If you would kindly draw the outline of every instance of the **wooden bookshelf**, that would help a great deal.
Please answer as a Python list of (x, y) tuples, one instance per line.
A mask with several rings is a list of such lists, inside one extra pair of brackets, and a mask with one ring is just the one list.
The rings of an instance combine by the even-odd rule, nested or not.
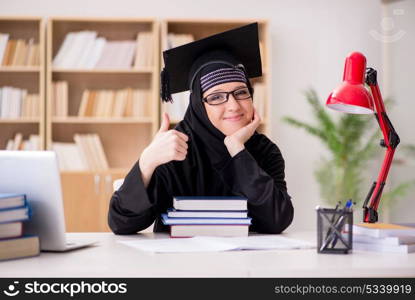
[(39, 44), (39, 65), (34, 66), (16, 65), (3, 65), (0, 60), (0, 87), (10, 86), (21, 89), (25, 89), (30, 94), (39, 94), (39, 115), (35, 117), (0, 118), (0, 149), (5, 149), (7, 141), (13, 138), (16, 133), (22, 133), (25, 140), (32, 134), (39, 135), (40, 141), (40, 149), (45, 149), (45, 75), (45, 23), (41, 17), (30, 17), (10, 16), (8, 17), (0, 17), (0, 32), (9, 34), (9, 40), (23, 39), (27, 43), (31, 38), (35, 44)]
[[(270, 66), (270, 52), (269, 48), (271, 44), (269, 37), (268, 22), (264, 20), (234, 19), (228, 19), (221, 20), (214, 19), (210, 20), (190, 19), (166, 19), (161, 21), (161, 47), (162, 51), (167, 50), (168, 46), (167, 38), (168, 34), (191, 34), (194, 38), (196, 40), (218, 33), (251, 23), (258, 22), (259, 26), (259, 38), (262, 45), (261, 52), (263, 76), (262, 77), (253, 79), (251, 83), (264, 83), (266, 99), (261, 99), (263, 102), (263, 112), (262, 121), (259, 130), (264, 133), (269, 134), (269, 123), (270, 101), (271, 97), (270, 88), (271, 81)], [(177, 101), (175, 104), (167, 103), (163, 103), (161, 106), (161, 114), (166, 110), (166, 106), (171, 105), (177, 105)], [(261, 100), (255, 98), (255, 93), (254, 96), (254, 103)], [(175, 124), (181, 120), (173, 119)], [(163, 65), (163, 60), (161, 56), (161, 65)], [(186, 100), (184, 99), (180, 99), (179, 101)]]
[[(71, 171), (61, 171), (61, 177), (64, 197), (67, 231), (108, 231), (107, 220), (108, 205), (112, 192), (112, 182), (116, 179), (124, 177), (138, 159), (143, 149), (150, 143), (153, 136), (158, 129), (159, 120), (159, 24), (153, 19), (124, 18), (120, 19), (106, 18), (79, 18), (53, 17), (48, 20), (47, 29), (47, 47), (46, 72), (47, 102), (46, 141), (47, 149), (51, 149), (53, 142), (73, 142), (74, 133), (94, 133), (98, 134), (102, 142), (109, 166), (109, 170)], [(148, 67), (118, 69), (84, 69), (53, 67), (53, 60), (68, 33), (77, 32), (86, 30), (96, 31), (99, 37), (103, 37), (108, 41), (136, 40), (138, 32), (152, 32), (154, 41), (151, 47), (153, 54), (153, 65)], [(78, 117), (78, 111), (82, 97), (82, 93), (86, 90), (118, 90), (127, 88), (148, 90), (150, 96), (148, 100), (149, 114), (142, 117)], [(66, 81), (68, 85), (68, 116), (61, 117), (53, 116), (52, 85), (56, 81)]]

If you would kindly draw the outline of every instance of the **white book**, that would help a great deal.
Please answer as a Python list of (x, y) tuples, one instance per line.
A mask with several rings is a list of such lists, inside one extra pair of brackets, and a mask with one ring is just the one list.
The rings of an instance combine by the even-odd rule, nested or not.
[(10, 138), (7, 142), (6, 149), (4, 150), (13, 150), (14, 148), (14, 141), (11, 139)]
[(180, 211), (173, 209), (169, 209), (167, 212), (168, 217), (171, 218), (247, 218), (247, 212), (245, 211)]
[(93, 50), (91, 55), (85, 67), (87, 68), (85, 69), (91, 69), (95, 68), (102, 54), (106, 44), (106, 39), (102, 37), (98, 37), (100, 38), (95, 39)]
[[(396, 246), (404, 244), (415, 244), (415, 235), (413, 236), (404, 236), (390, 237), (378, 238), (370, 236), (359, 234), (353, 234), (353, 242), (360, 243), (375, 244), (379, 245), (392, 246)], [(348, 235), (344, 234), (345, 238)]]
[(0, 65), (3, 60), (3, 59), (5, 52), (6, 48), (9, 38), (10, 35), (7, 33), (0, 33)]
[(162, 218), (163, 225), (226, 225), (251, 225), (251, 218), (195, 218), (170, 218), (165, 214), (161, 214)]
[(60, 68), (64, 66), (65, 57), (68, 55), (68, 52), (72, 46), (75, 38), (76, 34), (75, 32), (71, 32), (67, 34), (66, 34), (65, 38), (53, 60), (53, 67)]
[(93, 52), (95, 48), (95, 43), (97, 35), (97, 33), (93, 31), (91, 31), (86, 34), (85, 33), (84, 43), (82, 49), (81, 54), (76, 62), (75, 61), (74, 67), (77, 68), (81, 68), (86, 69), (88, 64), (88, 62), (93, 54)]
[(247, 210), (247, 199), (242, 197), (233, 197), (173, 197), (173, 207), (177, 210)]
[(78, 68), (77, 65), (78, 60), (82, 57), (85, 50), (85, 46), (91, 38), (95, 36), (97, 32), (89, 31), (83, 31), (76, 33), (75, 37), (69, 50), (64, 59), (64, 63), (62, 67), (67, 68)]
[(104, 150), (102, 143), (98, 135), (96, 134), (91, 135), (91, 137), (94, 144), (95, 150), (98, 155), (100, 169), (108, 169), (109, 167), (108, 163)]
[(392, 224), (380, 223), (363, 223), (361, 224), (353, 225), (353, 234), (359, 234), (366, 235), (378, 238), (393, 236), (415, 236), (415, 228), (411, 227)]
[(357, 243), (353, 242), (353, 250), (365, 251), (378, 252), (399, 253), (410, 253), (415, 252), (415, 244), (403, 245), (391, 246), (393, 245), (381, 245), (375, 244), (361, 243)]
[(20, 133), (16, 133), (14, 139), (13, 145), (13, 149), (11, 150), (19, 150), (22, 142), (23, 135)]
[(170, 235), (173, 237), (182, 237), (205, 236), (212, 236), (231, 237), (235, 237), (248, 236), (249, 229), (249, 225), (171, 225), (170, 228)]

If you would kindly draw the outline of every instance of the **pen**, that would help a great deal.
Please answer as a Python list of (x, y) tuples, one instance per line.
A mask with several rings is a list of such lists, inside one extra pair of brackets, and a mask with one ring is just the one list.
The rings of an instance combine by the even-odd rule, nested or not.
[(352, 207), (353, 203), (351, 199), (349, 199), (346, 204), (344, 208), (344, 210), (341, 216), (336, 223), (339, 223), (337, 229), (337, 233), (334, 238), (332, 244), (332, 248), (334, 248), (337, 242), (342, 229), (346, 218), (345, 213), (350, 212)]

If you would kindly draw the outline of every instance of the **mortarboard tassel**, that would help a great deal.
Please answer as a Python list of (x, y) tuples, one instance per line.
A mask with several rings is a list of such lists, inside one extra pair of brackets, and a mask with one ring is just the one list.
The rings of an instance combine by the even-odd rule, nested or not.
[(173, 102), (173, 100), (170, 92), (169, 77), (166, 68), (163, 68), (162, 72), (161, 70), (161, 95), (162, 101), (167, 102)]

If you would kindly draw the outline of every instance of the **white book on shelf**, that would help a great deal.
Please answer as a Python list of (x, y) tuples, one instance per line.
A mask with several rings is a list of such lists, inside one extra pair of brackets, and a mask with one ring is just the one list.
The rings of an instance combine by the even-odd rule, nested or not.
[(93, 135), (95, 134), (86, 134), (85, 133), (84, 138), (85, 143), (89, 150), (91, 154), (91, 158), (93, 163), (93, 170), (98, 170), (102, 169), (100, 162), (99, 154), (95, 145), (95, 140), (94, 142)]
[(129, 69), (131, 68), (133, 63), (135, 50), (136, 46), (136, 42), (134, 41), (123, 41), (122, 45), (123, 47), (123, 53), (121, 62), (119, 66), (122, 69)]
[(95, 68), (102, 54), (106, 44), (106, 39), (102, 37), (99, 37), (96, 39), (95, 40), (92, 52), (89, 58), (85, 67), (87, 68), (85, 69), (91, 69)]
[(67, 34), (66, 34), (65, 38), (53, 60), (53, 67), (60, 68), (64, 66), (66, 56), (67, 56), (70, 49), (73, 45), (76, 36), (76, 32), (71, 32)]
[(94, 133), (91, 137), (94, 142), (95, 148), (99, 158), (100, 164), (99, 163), (101, 169), (108, 169), (109, 167), (106, 155), (105, 154), (103, 146), (100, 138), (99, 135), (95, 134)]
[(13, 143), (13, 149), (11, 150), (20, 150), (21, 145), (23, 137), (23, 136), (19, 131), (17, 134), (16, 132)]
[(23, 65), (28, 66), (30, 65), (30, 56), (31, 56), (33, 51), (34, 39), (32, 38), (30, 38), (27, 44), (27, 47), (25, 55), (23, 62)]
[(90, 31), (80, 31), (82, 32), (77, 32), (71, 46), (70, 47), (68, 51), (68, 52), (64, 58), (64, 63), (62, 67), (65, 68), (78, 68), (77, 63), (79, 59), (83, 54), (85, 50), (85, 46), (89, 39), (95, 35), (96, 35), (96, 32)]
[(32, 150), (41, 150), (40, 143), (40, 139), (39, 135), (33, 135), (33, 134), (29, 136), (29, 140), (30, 140), (32, 146)]
[(82, 160), (85, 162), (88, 167), (89, 171), (95, 169), (95, 165), (93, 159), (93, 154), (90, 150), (88, 145), (86, 144), (85, 140), (84, 135), (80, 134), (75, 134), (74, 137), (75, 142), (78, 147), (80, 151)]
[(10, 138), (7, 142), (5, 151), (6, 150), (13, 150), (14, 148), (14, 141), (11, 139)]
[(84, 43), (83, 45), (81, 54), (78, 59), (75, 63), (73, 67), (78, 68), (86, 69), (88, 64), (88, 62), (93, 54), (95, 43), (97, 37), (97, 33), (92, 31), (85, 35)]
[(10, 35), (7, 33), (0, 33), (0, 65), (3, 60), (4, 54), (5, 54), (7, 45), (9, 38)]

